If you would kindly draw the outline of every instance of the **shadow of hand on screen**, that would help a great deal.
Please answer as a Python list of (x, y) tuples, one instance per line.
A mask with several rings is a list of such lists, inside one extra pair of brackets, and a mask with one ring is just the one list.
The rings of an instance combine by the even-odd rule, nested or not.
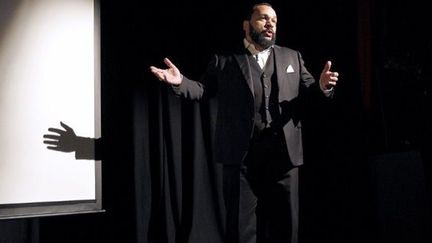
[(48, 145), (47, 149), (56, 151), (65, 152), (75, 152), (75, 158), (78, 159), (96, 160), (96, 148), (95, 144), (97, 139), (93, 138), (83, 137), (77, 136), (72, 128), (62, 122), (59, 122), (63, 129), (55, 128), (49, 128), (48, 131), (52, 133), (43, 135), (44, 141), (43, 143)]

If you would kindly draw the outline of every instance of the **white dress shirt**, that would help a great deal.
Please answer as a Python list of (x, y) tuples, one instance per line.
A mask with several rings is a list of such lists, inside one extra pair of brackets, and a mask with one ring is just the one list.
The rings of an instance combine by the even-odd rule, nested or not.
[(261, 68), (262, 69), (263, 69), (265, 65), (270, 54), (270, 53), (272, 46), (262, 51), (258, 51), (253, 44), (244, 39), (244, 44), (246, 49), (248, 49), (250, 53), (254, 56), (255, 59), (258, 63)]

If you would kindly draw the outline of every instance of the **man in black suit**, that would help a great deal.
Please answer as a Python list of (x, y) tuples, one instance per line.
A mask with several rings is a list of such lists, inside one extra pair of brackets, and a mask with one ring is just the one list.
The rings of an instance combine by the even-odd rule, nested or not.
[(243, 22), (245, 37), (243, 41), (244, 48), (230, 55), (215, 55), (202, 78), (199, 82), (191, 80), (181, 74), (177, 67), (165, 57), (164, 61), (169, 68), (163, 69), (152, 66), (151, 71), (158, 79), (171, 85), (175, 94), (186, 99), (199, 100), (216, 96), (218, 104), (214, 146), (215, 161), (224, 164), (224, 193), (227, 216), (226, 228), (227, 242), (237, 242), (246, 243), (259, 242), (280, 243), (297, 242), (298, 226), (298, 167), (303, 164), (303, 156), (301, 122), (307, 100), (311, 95), (332, 96), (333, 88), (337, 83), (339, 74), (331, 71), (331, 61), (326, 62), (318, 83), (308, 71), (299, 52), (291, 49), (275, 45), (277, 16), (275, 11), (269, 3), (261, 3), (253, 6), (250, 13)]

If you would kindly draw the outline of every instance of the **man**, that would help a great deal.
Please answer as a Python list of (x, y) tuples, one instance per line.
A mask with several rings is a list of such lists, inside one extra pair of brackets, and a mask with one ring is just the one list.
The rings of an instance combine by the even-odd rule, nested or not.
[(277, 16), (275, 11), (269, 3), (261, 3), (253, 6), (249, 15), (243, 22), (244, 38), (244, 49), (230, 55), (215, 55), (203, 77), (198, 83), (182, 75), (176, 66), (165, 57), (164, 61), (169, 68), (163, 69), (152, 66), (151, 71), (158, 79), (171, 85), (177, 95), (187, 99), (198, 100), (216, 96), (218, 101), (218, 110), (216, 124), (214, 147), (215, 161), (224, 164), (224, 195), (227, 214), (226, 230), (227, 242), (239, 242), (243, 243), (262, 242), (277, 243), (297, 242), (298, 226), (298, 167), (303, 164), (303, 154), (301, 134), (301, 121), (309, 95), (331, 96), (340, 74), (331, 71), (331, 61), (326, 63), (318, 84), (306, 68), (299, 52), (291, 49), (275, 45)]

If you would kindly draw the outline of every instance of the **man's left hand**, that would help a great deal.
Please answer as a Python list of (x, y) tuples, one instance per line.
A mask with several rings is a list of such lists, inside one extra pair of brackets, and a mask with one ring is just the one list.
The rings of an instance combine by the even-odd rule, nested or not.
[(320, 75), (320, 81), (319, 79), (320, 86), (323, 91), (332, 89), (337, 83), (339, 75), (339, 74), (340, 73), (331, 71), (331, 65), (332, 65), (331, 61), (327, 61), (327, 62), (325, 65), (323, 70)]

